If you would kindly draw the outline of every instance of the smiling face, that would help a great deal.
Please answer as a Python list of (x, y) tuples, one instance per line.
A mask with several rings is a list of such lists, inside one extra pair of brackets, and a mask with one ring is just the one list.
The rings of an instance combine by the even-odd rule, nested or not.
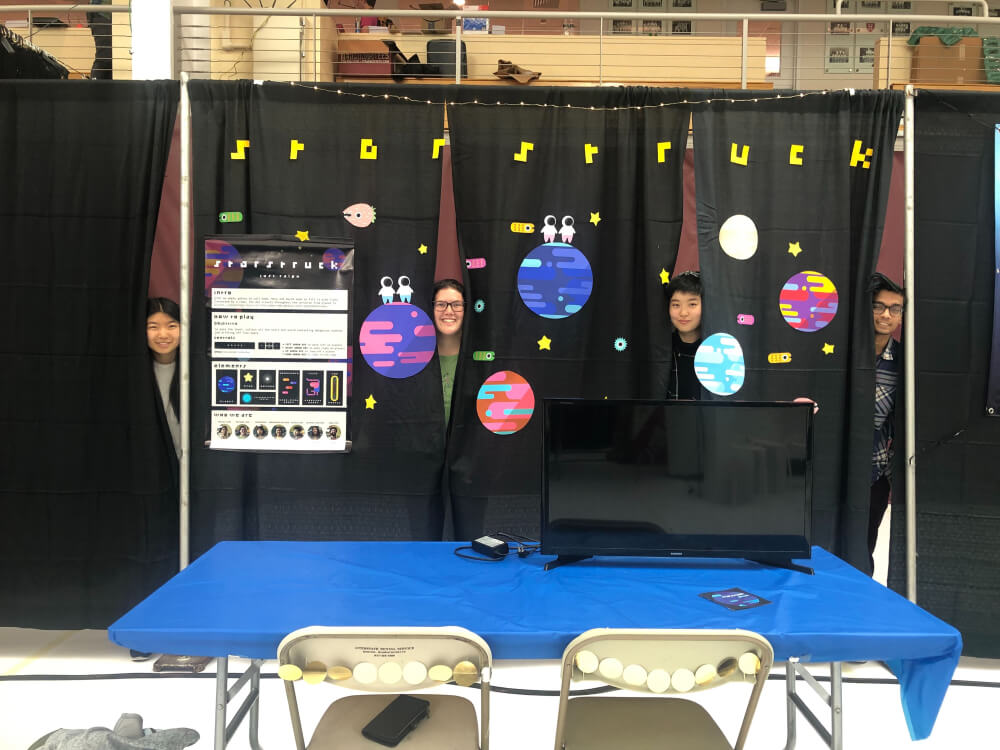
[[(445, 336), (455, 335), (461, 332), (464, 315), (464, 304), (463, 295), (456, 289), (445, 287), (437, 292), (434, 299), (434, 317), (435, 327), (438, 333)], [(461, 309), (456, 309), (456, 305)]]
[[(873, 300), (873, 310), (874, 328), (876, 336), (887, 336), (892, 334), (902, 321), (902, 310), (905, 303), (904, 295), (883, 288), (876, 294)], [(880, 308), (882, 312), (874, 311), (876, 307)], [(895, 306), (895, 315), (892, 311)]]
[(701, 309), (701, 295), (682, 291), (677, 291), (671, 297), (669, 308), (670, 321), (677, 330), (681, 340), (691, 344), (700, 337)]
[(180, 338), (180, 329), (179, 322), (165, 312), (155, 312), (147, 318), (147, 342), (155, 360), (161, 363), (170, 363), (176, 359)]

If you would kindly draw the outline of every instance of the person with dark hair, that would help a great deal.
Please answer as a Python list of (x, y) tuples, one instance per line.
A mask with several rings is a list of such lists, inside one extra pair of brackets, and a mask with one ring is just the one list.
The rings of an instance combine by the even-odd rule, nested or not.
[(868, 534), (868, 546), (872, 567), (874, 571), (874, 553), (879, 527), (888, 505), (892, 484), (891, 467), (894, 452), (894, 425), (896, 388), (903, 359), (901, 345), (891, 337), (901, 323), (906, 301), (903, 288), (881, 273), (872, 275), (870, 288), (874, 327), (875, 385), (874, 432)]
[(701, 387), (694, 370), (694, 356), (701, 342), (702, 286), (699, 271), (686, 271), (675, 276), (665, 288), (670, 320), (673, 328), (672, 341), (672, 365), (668, 388), (667, 398), (696, 400), (701, 398)]
[(178, 359), (180, 339), (180, 312), (178, 304), (169, 298), (158, 297), (148, 299), (146, 329), (148, 346), (152, 360), (153, 372), (157, 383), (160, 400), (168, 425), (176, 456), (180, 458), (179, 387)]
[(460, 350), (465, 307), (464, 288), (462, 283), (454, 279), (446, 278), (436, 282), (433, 287), (433, 310), (437, 341), (437, 351), (440, 364), (446, 427), (450, 420), (451, 404), (458, 358)]
[[(87, 20), (95, 45), (95, 57), (90, 76), (91, 79), (103, 79), (108, 80), (112, 79), (112, 17), (110, 13), (102, 12), (87, 12)], [(112, 0), (89, 0), (89, 5), (107, 5), (112, 4)]]

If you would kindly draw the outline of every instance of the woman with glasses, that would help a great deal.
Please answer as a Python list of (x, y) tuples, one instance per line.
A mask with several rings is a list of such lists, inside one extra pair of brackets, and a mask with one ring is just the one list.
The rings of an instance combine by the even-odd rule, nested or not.
[(446, 278), (436, 282), (433, 288), (433, 310), (437, 341), (437, 349), (442, 377), (442, 386), (446, 426), (450, 420), (451, 403), (458, 358), (461, 344), (462, 327), (465, 307), (463, 284), (455, 279)]

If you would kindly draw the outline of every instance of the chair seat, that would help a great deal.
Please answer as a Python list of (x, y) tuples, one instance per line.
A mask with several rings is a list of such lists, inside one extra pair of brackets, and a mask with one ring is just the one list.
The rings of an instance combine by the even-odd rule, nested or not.
[[(428, 717), (421, 721), (397, 746), (401, 750), (479, 750), (479, 729), (475, 707), (469, 700), (459, 696), (433, 695), (418, 696), (430, 702)], [(334, 701), (321, 718), (308, 745), (308, 750), (378, 750), (386, 747), (362, 736), (362, 729), (397, 696), (393, 694), (350, 695)]]
[(733, 750), (731, 746), (714, 720), (699, 703), (680, 698), (604, 697), (576, 697), (568, 700), (564, 744), (565, 750), (669, 750)]

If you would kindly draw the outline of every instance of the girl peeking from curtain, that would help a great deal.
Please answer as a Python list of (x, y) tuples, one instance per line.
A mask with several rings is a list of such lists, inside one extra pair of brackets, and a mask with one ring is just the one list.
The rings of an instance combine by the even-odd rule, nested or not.
[(176, 456), (180, 458), (179, 385), (178, 360), (180, 337), (180, 311), (177, 303), (167, 298), (159, 297), (148, 299), (146, 328), (147, 334), (147, 341), (158, 391), (172, 440)]

